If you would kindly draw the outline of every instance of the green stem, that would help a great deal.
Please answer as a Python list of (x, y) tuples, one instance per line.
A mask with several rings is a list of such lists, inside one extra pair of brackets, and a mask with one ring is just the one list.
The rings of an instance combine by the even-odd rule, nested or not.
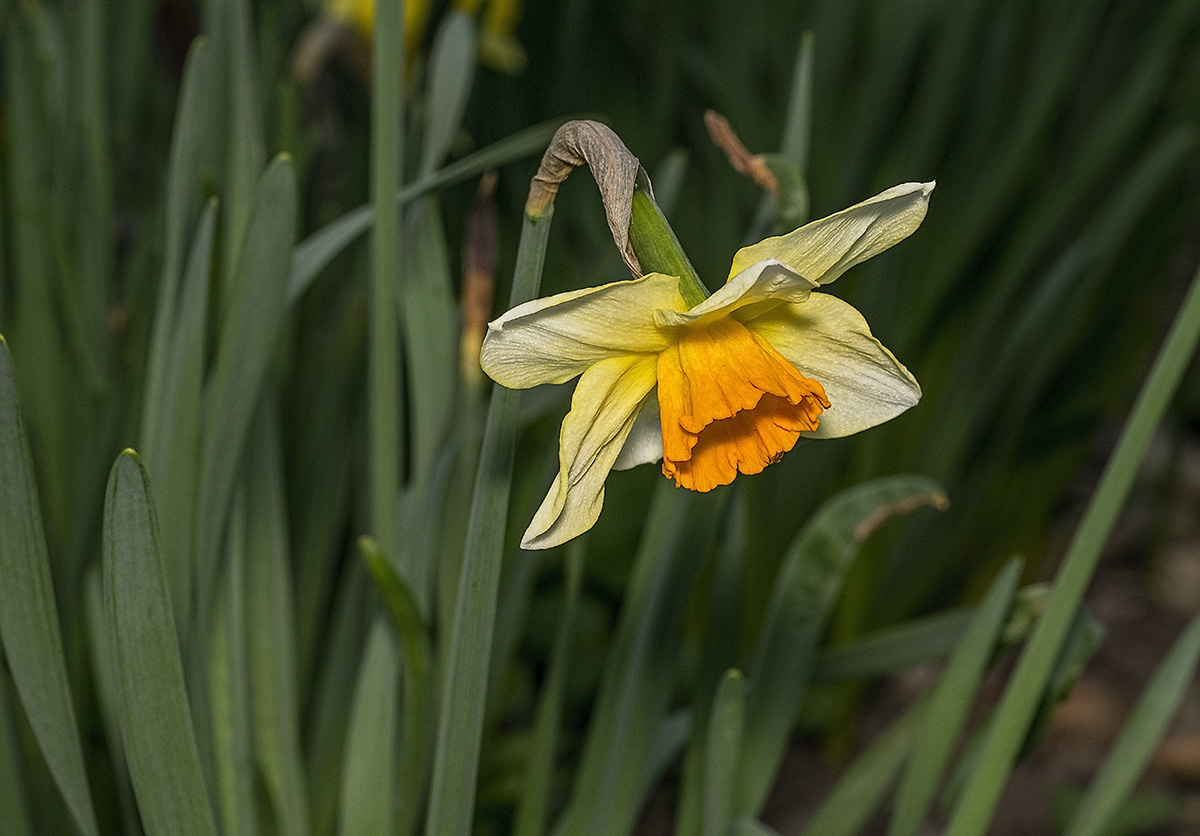
[(710, 295), (703, 284), (658, 205), (643, 189), (636, 188), (633, 195), (631, 220), (629, 230), (631, 242), (645, 273), (660, 273), (679, 277), (679, 290), (689, 307), (694, 307)]

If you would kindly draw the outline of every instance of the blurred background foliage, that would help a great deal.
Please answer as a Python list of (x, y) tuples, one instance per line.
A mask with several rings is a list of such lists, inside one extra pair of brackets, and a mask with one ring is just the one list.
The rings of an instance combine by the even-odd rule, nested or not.
[[(808, 217), (823, 217), (899, 182), (938, 180), (927, 221), (908, 241), (853, 271), (837, 288), (923, 384), (924, 400), (901, 418), (855, 438), (802, 445), (764, 473), (706, 497), (672, 497), (655, 467), (612, 475), (602, 520), (581, 544), (546, 555), (517, 552), (515, 542), (553, 475), (558, 428), (571, 387), (524, 397), (488, 688), (477, 819), (483, 832), (541, 833), (547, 812), (565, 810), (560, 832), (622, 832), (708, 710), (740, 704), (727, 668), (768, 670), (768, 626), (788, 555), (819, 507), (840, 491), (883, 476), (923, 474), (911, 494), (950, 496), (947, 512), (916, 511), (875, 534), (848, 568), (811, 640), (846, 647), (881, 629), (978, 599), (1013, 554), (1027, 554), (1026, 581), (1045, 576), (1072, 487), (1113, 440), (1099, 431), (1124, 419), (1200, 255), (1200, 2), (1107, 0), (700, 2), (569, 0), (407, 2), (399, 184), (412, 187), (399, 221), (397, 431), (398, 542), (382, 535), (371, 499), (377, 462), (371, 426), (380, 395), (369, 370), (377, 298), (362, 206), (373, 200), (371, 18), (353, 4), (225, 0), (3, 2), (0, 324), (13, 356), (63, 638), (102, 833), (134, 820), (96, 632), (105, 481), (117, 452), (134, 445), (145, 459), (191, 699), (206, 777), (217, 784), (226, 721), (260, 715), (222, 705), (212, 678), (258, 693), (243, 663), (280, 658), (294, 724), (268, 782), (278, 818), (300, 792), (316, 833), (353, 829), (351, 753), (371, 744), (365, 706), (366, 673), (377, 599), (354, 544), (360, 534), (376, 535), (428, 628), (435, 670), (446, 664), (488, 394), (472, 366), (472, 312), (459, 312), (472, 268), (496, 279), (495, 300), (509, 294), (528, 182), (555, 125), (581, 115), (606, 121), (643, 162), (684, 248), (712, 290), (740, 245), (780, 230), (778, 207), (732, 168), (704, 130), (704, 111), (723, 113), (751, 152), (780, 153), (800, 174)], [(546, 254), (542, 294), (626, 278), (591, 182), (579, 174), (562, 187)], [(847, 683), (805, 704), (805, 726), (846, 745), (864, 689)], [(586, 831), (600, 791), (624, 756), (633, 766), (608, 824)], [(1190, 378), (1165, 429), (1169, 448), (1191, 431), (1198, 396)], [(259, 605), (279, 643), (217, 651), (210, 630), (250, 640)], [(34, 799), (57, 797), (26, 728), (18, 723)], [(550, 751), (551, 774), (530, 802), (531, 751)], [(277, 560), (254, 587), (254, 560), (256, 536), (273, 543)], [(696, 798), (683, 788), (679, 833), (693, 832)], [(917, 660), (946, 655), (924, 632)], [(272, 605), (255, 598), (279, 581), (287, 593)], [(322, 252), (320, 233), (355, 228)], [(750, 678), (749, 707), (771, 700)], [(499, 169), (494, 193), (478, 187), (489, 168)], [(674, 775), (685, 788), (697, 766)]]

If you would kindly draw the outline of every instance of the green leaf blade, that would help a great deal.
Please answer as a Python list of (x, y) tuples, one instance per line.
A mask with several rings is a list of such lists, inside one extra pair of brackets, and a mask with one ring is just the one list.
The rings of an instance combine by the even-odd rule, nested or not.
[(32, 464), (17, 392), (12, 361), (6, 341), (0, 335), (0, 532), (0, 576), (6, 580), (0, 586), (0, 636), (18, 693), (43, 754), (79, 828), (87, 835), (98, 831), (85, 769), (70, 687)]
[(217, 553), (230, 506), (243, 450), (274, 346), (286, 313), (284, 298), (296, 226), (297, 202), (295, 174), (289, 157), (281, 154), (267, 169), (260, 181), (231, 292), (206, 397), (204, 430), (201, 445), (197, 586), (199, 618), (206, 618), (216, 587)]
[(738, 815), (755, 815), (764, 803), (783, 756), (799, 704), (811, 678), (816, 659), (816, 647), (837, 599), (846, 573), (863, 540), (875, 526), (894, 513), (925, 505), (940, 507), (947, 501), (939, 486), (925, 477), (902, 475), (877, 479), (844, 491), (820, 507), (799, 534), (786, 555), (763, 624), (762, 635), (746, 676), (751, 685), (737, 802)]
[(1104, 763), (1067, 828), (1064, 836), (1102, 836), (1123, 806), (1194, 678), (1200, 658), (1200, 618), (1196, 618), (1186, 627), (1157, 669), (1108, 754)]
[(147, 834), (189, 834), (215, 836), (216, 830), (194, 736), (180, 656), (144, 469), (132, 450), (119, 455), (110, 474), (104, 513), (104, 577), (105, 607), (119, 695), (121, 730), (138, 804)]
[(889, 836), (914, 836), (927, 812), (955, 742), (961, 730), (994, 647), (999, 639), (1020, 576), (1020, 563), (1013, 559), (993, 583), (949, 661), (929, 700), (929, 707), (898, 792), (896, 806), (889, 828)]

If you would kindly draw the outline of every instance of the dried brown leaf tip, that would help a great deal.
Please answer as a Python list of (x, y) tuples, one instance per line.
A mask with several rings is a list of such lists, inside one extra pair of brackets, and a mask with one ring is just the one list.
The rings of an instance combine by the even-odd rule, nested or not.
[(463, 269), (461, 303), (461, 333), (460, 354), (465, 379), (473, 385), (484, 381), (479, 365), (480, 350), (490, 317), (495, 281), (495, 267), (498, 245), (497, 222), (494, 194), (497, 180), (496, 171), (489, 171), (483, 175), (477, 192), (468, 211), (462, 257)]
[[(589, 167), (600, 191), (609, 227), (619, 251), (635, 277), (642, 276), (641, 267), (631, 244), (628, 233), (632, 208), (632, 196), (641, 170), (639, 161), (616, 134), (607, 126), (591, 120), (576, 120), (564, 124), (555, 134), (532, 181), (525, 211), (532, 218), (541, 217), (550, 211), (559, 186), (574, 169), (585, 164)], [(643, 173), (643, 182), (648, 189), (649, 180)]]
[(715, 145), (723, 150), (734, 169), (751, 179), (763, 189), (773, 195), (777, 195), (779, 188), (778, 181), (761, 154), (751, 154), (734, 131), (728, 120), (713, 110), (707, 110), (704, 115), (705, 125)]

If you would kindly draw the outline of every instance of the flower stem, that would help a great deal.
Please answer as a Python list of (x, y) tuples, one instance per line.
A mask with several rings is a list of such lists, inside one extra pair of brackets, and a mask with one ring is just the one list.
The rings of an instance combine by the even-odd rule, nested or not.
[(632, 212), (629, 230), (630, 239), (644, 273), (655, 272), (679, 277), (679, 290), (689, 306), (693, 307), (711, 295), (703, 284), (658, 205), (648, 193), (639, 187), (633, 191)]

